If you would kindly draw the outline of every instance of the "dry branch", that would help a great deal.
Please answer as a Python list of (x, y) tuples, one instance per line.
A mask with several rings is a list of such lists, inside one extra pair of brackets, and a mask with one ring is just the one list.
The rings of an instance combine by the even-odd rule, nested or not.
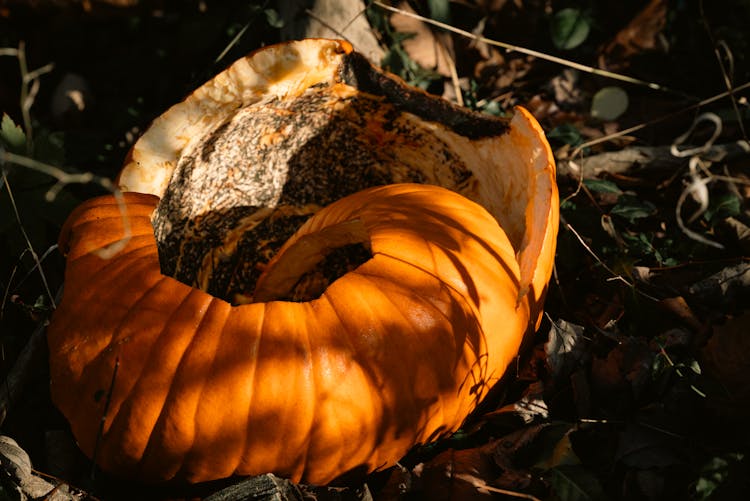
[[(616, 151), (603, 153), (581, 159), (575, 159), (558, 163), (558, 173), (562, 176), (569, 176), (576, 179), (582, 178), (594, 178), (604, 173), (615, 174), (624, 174), (669, 172), (673, 173), (678, 169), (687, 167), (690, 158), (673, 156), (670, 150), (670, 145), (655, 147), (632, 147)], [(750, 156), (750, 144), (744, 141), (713, 145), (700, 156), (704, 159), (712, 162), (729, 161), (744, 157)]]

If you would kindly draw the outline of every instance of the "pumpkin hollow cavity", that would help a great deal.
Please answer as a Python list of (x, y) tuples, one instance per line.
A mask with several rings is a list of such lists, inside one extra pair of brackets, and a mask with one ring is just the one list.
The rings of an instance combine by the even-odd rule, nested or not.
[[(373, 186), (410, 182), (443, 185), (460, 192), (468, 190), (476, 180), (460, 155), (433, 133), (430, 125), (378, 95), (363, 93), (343, 84), (331, 87), (313, 86), (292, 100), (274, 96), (240, 110), (219, 127), (208, 131), (182, 154), (153, 218), (162, 272), (187, 284), (234, 303), (248, 301), (266, 264), (299, 226), (322, 207), (351, 194)], [(365, 257), (360, 251), (357, 257), (346, 258), (356, 263)], [(310, 290), (299, 297), (311, 296)]]
[(302, 235), (291, 242), (273, 259), (258, 281), (252, 300), (259, 302), (278, 300), (305, 301), (318, 298), (333, 281), (369, 260), (372, 256), (369, 234), (361, 220), (353, 219), (327, 226), (315, 232)]

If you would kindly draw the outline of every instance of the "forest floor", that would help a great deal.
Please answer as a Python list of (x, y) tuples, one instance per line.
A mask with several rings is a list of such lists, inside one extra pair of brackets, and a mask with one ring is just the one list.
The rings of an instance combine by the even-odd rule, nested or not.
[[(476, 412), (456, 436), (412, 452), (399, 467), (377, 474), (346, 490), (308, 492), (309, 499), (487, 499), (739, 499), (750, 490), (750, 262), (750, 105), (750, 3), (740, 0), (722, 2), (481, 0), (370, 2), (367, 10), (339, 30), (405, 81), (473, 109), (504, 116), (516, 105), (526, 106), (544, 127), (557, 160), (561, 218), (556, 263), (542, 326), (523, 354), (503, 395)], [(123, 0), (101, 1), (0, 1), (0, 169), (0, 333), (2, 374), (11, 379), (31, 340), (38, 340), (62, 282), (64, 261), (54, 247), (63, 220), (80, 201), (105, 191), (99, 182), (115, 177), (130, 146), (155, 117), (236, 59), (262, 46), (309, 33), (305, 25), (337, 23), (314, 10), (292, 15), (295, 2)], [(78, 498), (169, 498), (206, 495), (225, 486), (204, 486), (200, 493), (178, 493), (93, 477), (73, 446), (65, 422), (50, 403), (44, 346), (35, 351), (21, 380), (4, 385), (1, 434), (12, 437), (28, 452), (36, 470), (77, 487)], [(66, 174), (93, 173), (95, 183), (67, 183)], [(0, 499), (23, 499), (2, 478)], [(52, 201), (44, 196), (60, 180), (65, 185)]]

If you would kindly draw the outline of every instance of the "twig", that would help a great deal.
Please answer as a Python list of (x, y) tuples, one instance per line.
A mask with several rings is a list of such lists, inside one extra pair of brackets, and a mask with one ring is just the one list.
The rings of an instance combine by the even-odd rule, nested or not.
[(464, 106), (464, 101), (460, 84), (458, 73), (455, 62), (455, 59), (448, 49), (442, 38), (439, 33), (435, 38), (438, 49), (446, 60), (449, 70), (452, 84), (456, 98), (456, 103), (460, 106)]
[(591, 248), (574, 228), (566, 221), (561, 216), (561, 222), (564, 227), (570, 231), (584, 248), (604, 269), (613, 276), (607, 281), (620, 281), (641, 295), (655, 302), (659, 301), (658, 299), (639, 290), (636, 286), (621, 275), (612, 270)]
[[(700, 15), (709, 38), (712, 44), (713, 49), (722, 73), (723, 79), (731, 100), (742, 136), (746, 142), (749, 140), (744, 126), (744, 122), (734, 93), (737, 89), (733, 89), (732, 74), (734, 69), (733, 58), (732, 54), (727, 44), (722, 40), (716, 41), (704, 11), (704, 2), (701, 0), (699, 4)], [(720, 46), (724, 50), (729, 60), (730, 66), (729, 70), (725, 67), (724, 62), (719, 51)]]
[(214, 64), (220, 62), (232, 48), (238, 43), (241, 38), (245, 33), (250, 26), (253, 21), (246, 23), (244, 27), (239, 31), (215, 59)]
[(22, 83), (20, 91), (20, 100), (22, 116), (26, 138), (26, 150), (27, 154), (31, 155), (33, 146), (33, 132), (30, 111), (40, 86), (39, 77), (53, 70), (54, 64), (48, 64), (30, 72), (27, 65), (25, 49), (25, 44), (22, 40), (14, 54), (18, 60)]
[[(558, 175), (574, 178), (591, 178), (603, 173), (616, 174), (629, 172), (637, 169), (636, 173), (657, 171), (674, 173), (678, 169), (688, 166), (689, 158), (674, 157), (670, 152), (671, 146), (633, 146), (615, 151), (610, 151), (586, 157), (576, 161), (571, 160), (558, 162)], [(727, 143), (715, 144), (701, 154), (702, 159), (714, 162), (727, 162), (739, 158), (750, 156), (750, 144), (742, 141)]]
[(690, 157), (690, 182), (681, 193), (677, 201), (675, 209), (676, 220), (679, 227), (684, 234), (693, 240), (720, 249), (724, 249), (724, 245), (704, 237), (688, 228), (683, 219), (681, 213), (682, 206), (688, 195), (699, 201), (700, 207), (690, 219), (691, 222), (698, 216), (702, 214), (708, 207), (708, 190), (707, 185), (711, 181), (711, 177), (701, 177), (697, 172), (697, 167), (700, 162), (699, 156)]
[(62, 188), (68, 184), (81, 184), (94, 183), (98, 184), (103, 188), (109, 191), (113, 191), (116, 189), (111, 180), (105, 177), (97, 176), (90, 172), (78, 173), (70, 173), (58, 167), (24, 156), (5, 151), (0, 151), (0, 165), (4, 162), (10, 163), (31, 169), (57, 179), (57, 183), (50, 188), (45, 195), (45, 199), (49, 202), (53, 201)]
[(490, 39), (450, 25), (445, 23), (428, 18), (412, 12), (390, 6), (376, 0), (372, 4), (391, 12), (398, 13), (455, 33), (475, 41), (502, 48), (508, 51), (517, 52), (600, 76), (622, 81), (656, 90), (684, 96), (686, 95), (681, 92), (656, 83), (650, 82), (585, 65), (530, 49)]
[[(577, 146), (570, 155), (572, 159), (577, 156), (585, 149), (595, 145), (628, 135), (660, 122), (673, 118), (687, 112), (712, 103), (725, 98), (733, 94), (729, 91), (725, 91), (676, 111), (656, 118), (630, 128), (619, 131), (615, 133), (585, 142)], [(747, 82), (733, 89), (734, 93), (740, 92), (746, 89), (750, 88), (750, 82)]]
[[(665, 359), (669, 365), (669, 366), (673, 368), (678, 376), (684, 379), (686, 378), (682, 371), (680, 367), (676, 366), (673, 361), (669, 355), (666, 351), (662, 343), (657, 340), (655, 340), (660, 349), (660, 353)], [(701, 397), (706, 398), (708, 395), (699, 389), (691, 383), (689, 385), (692, 390)], [(658, 430), (665, 433), (676, 436), (678, 438), (685, 438), (664, 430)]]
[[(39, 359), (43, 353), (46, 341), (44, 333), (49, 319), (45, 318), (38, 322), (21, 352), (17, 358), (13, 367), (6, 377), (4, 383), (0, 388), (0, 424), (1, 426), (10, 409), (18, 399), (32, 375), (36, 373), (34, 368), (45, 361)], [(60, 287), (55, 295), (54, 302), (59, 302), (62, 294), (62, 287)]]
[(54, 308), (56, 305), (55, 301), (48, 284), (46, 276), (43, 271), (39, 257), (34, 248), (22, 222), (8, 178), (5, 170), (1, 170), (4, 184), (17, 222), (20, 230), (33, 259), (40, 271), (40, 275), (44, 289)]
[[(95, 175), (89, 172), (79, 173), (69, 173), (58, 167), (48, 164), (20, 155), (0, 150), (0, 165), (5, 162), (29, 168), (48, 175), (57, 179), (57, 183), (50, 188), (45, 195), (46, 201), (53, 201), (62, 188), (68, 184), (85, 183), (95, 183), (112, 193), (118, 203), (120, 209), (124, 231), (124, 235), (122, 239), (96, 251), (97, 255), (103, 259), (109, 259), (123, 249), (127, 244), (131, 236), (131, 226), (130, 221), (127, 217), (127, 212), (122, 193), (108, 178)], [(3, 176), (6, 181), (6, 186), (10, 194), (10, 186), (7, 180), (5, 170), (3, 170)], [(41, 267), (34, 252), (35, 260), (41, 271)], [(31, 243), (27, 240), (30, 250)], [(21, 226), (22, 233), (26, 234)]]

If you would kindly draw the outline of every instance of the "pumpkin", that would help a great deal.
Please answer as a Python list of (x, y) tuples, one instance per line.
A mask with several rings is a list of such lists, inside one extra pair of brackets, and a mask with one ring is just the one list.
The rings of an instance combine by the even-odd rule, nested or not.
[[(426, 94), (371, 66), (344, 41), (306, 40), (266, 48), (238, 61), (157, 119), (135, 144), (118, 179), (124, 197), (105, 196), (85, 202), (71, 214), (62, 231), (59, 244), (67, 259), (64, 295), (48, 329), (52, 398), (68, 420), (81, 449), (108, 472), (154, 482), (174, 479), (191, 482), (270, 472), (295, 480), (324, 485), (350, 472), (365, 473), (391, 466), (412, 447), (454, 432), (505, 371), (525, 335), (537, 327), (553, 261), (558, 217), (554, 162), (540, 126), (522, 107), (509, 120), (477, 115)], [(102, 254), (118, 241), (125, 246), (111, 257)]]

